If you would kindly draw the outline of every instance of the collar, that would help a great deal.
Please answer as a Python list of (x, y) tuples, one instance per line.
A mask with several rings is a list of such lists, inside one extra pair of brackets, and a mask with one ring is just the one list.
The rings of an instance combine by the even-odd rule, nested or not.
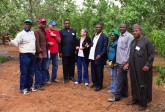
[(127, 30), (124, 34), (121, 34), (121, 36), (125, 36), (127, 34)]
[(28, 33), (29, 32), (32, 30), (28, 30), (24, 29), (24, 31)]

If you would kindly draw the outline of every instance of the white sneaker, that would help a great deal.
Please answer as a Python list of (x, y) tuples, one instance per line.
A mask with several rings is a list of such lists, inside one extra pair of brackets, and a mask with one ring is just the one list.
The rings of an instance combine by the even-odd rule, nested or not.
[(89, 84), (90, 83), (85, 83), (85, 86), (88, 86)]
[(73, 83), (76, 85), (79, 84), (77, 81)]
[(20, 91), (24, 94), (22, 95), (29, 95), (29, 92), (25, 89), (22, 91)]

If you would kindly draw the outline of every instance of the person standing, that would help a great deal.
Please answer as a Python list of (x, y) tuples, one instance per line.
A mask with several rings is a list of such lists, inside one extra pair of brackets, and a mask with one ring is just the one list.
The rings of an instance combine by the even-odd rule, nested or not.
[(108, 99), (108, 101), (112, 102), (117, 101), (121, 99), (121, 97), (128, 97), (128, 80), (127, 73), (128, 71), (123, 69), (123, 68), (128, 62), (129, 55), (130, 51), (130, 45), (133, 39), (133, 35), (131, 34), (127, 31), (127, 27), (126, 24), (122, 23), (120, 26), (120, 29), (121, 35), (119, 36), (117, 50), (116, 59), (117, 65), (118, 63), (117, 70), (117, 81), (116, 92), (115, 92), (113, 97)]
[(110, 88), (108, 92), (109, 93), (110, 93), (114, 94), (116, 91), (116, 86), (117, 78), (116, 80), (117, 74), (117, 69), (116, 56), (117, 46), (119, 35), (119, 34), (118, 30), (113, 30), (110, 35), (111, 41), (112, 41), (109, 46), (108, 51), (108, 66), (109, 64), (111, 68), (110, 69), (111, 80), (112, 79), (111, 81)]
[(132, 93), (132, 101), (130, 101), (127, 105), (139, 104), (140, 105), (139, 110), (143, 110), (146, 109), (148, 103), (152, 101), (152, 67), (154, 59), (154, 48), (152, 44), (149, 40), (149, 39), (143, 36), (141, 26), (137, 24), (134, 24), (132, 28), (133, 28), (133, 32), (134, 38), (135, 38), (131, 44), (130, 54), (129, 59), (129, 63), (127, 63), (124, 67), (124, 69), (128, 69), (129, 66), (130, 70), (131, 87)]
[(24, 30), (23, 30), (17, 34), (16, 38), (14, 40), (10, 40), (9, 38), (6, 39), (10, 42), (8, 43), (15, 46), (19, 46), (19, 54), (20, 70), (20, 92), (24, 94), (25, 95), (29, 94), (28, 90), (29, 91), (37, 91), (32, 87), (33, 83), (33, 78), (35, 70), (35, 59), (36, 47), (35, 45), (36, 39), (33, 31), (31, 31), (32, 24), (32, 20), (30, 19), (25, 19), (24, 24)]
[(59, 50), (59, 54), (60, 58), (62, 58), (63, 69), (63, 73), (64, 83), (68, 83), (69, 81), (70, 80), (75, 81), (74, 77), (75, 63), (75, 56), (76, 40), (76, 31), (71, 28), (70, 27), (70, 21), (68, 20), (64, 20), (64, 25), (65, 29), (64, 27), (61, 31), (60, 29), (61, 41)]
[(79, 84), (82, 83), (82, 66), (83, 64), (84, 71), (83, 75), (83, 79), (85, 86), (88, 86), (89, 84), (89, 80), (88, 69), (89, 61), (88, 56), (89, 58), (89, 52), (90, 48), (91, 40), (88, 36), (87, 34), (88, 32), (86, 28), (82, 28), (84, 29), (81, 29), (81, 36), (77, 43), (76, 47), (77, 53), (77, 65), (78, 73), (78, 77), (75, 83), (75, 84)]
[(96, 29), (96, 34), (93, 35), (92, 40), (92, 44), (90, 49), (89, 58), (91, 61), (91, 69), (92, 79), (92, 83), (93, 83), (91, 87), (95, 87), (95, 91), (100, 91), (103, 87), (103, 79), (104, 65), (106, 64), (107, 56), (107, 50), (108, 42), (108, 38), (102, 31), (102, 24), (98, 23), (98, 25), (97, 23), (95, 27)]
[(48, 49), (50, 52), (50, 56), (48, 60), (48, 66), (50, 66), (50, 62), (52, 61), (52, 69), (51, 82), (57, 82), (58, 84), (59, 80), (57, 78), (58, 60), (58, 45), (61, 41), (61, 37), (58, 30), (55, 29), (56, 23), (56, 22), (52, 20), (48, 22), (48, 29), (46, 29), (46, 35), (47, 39)]
[(36, 57), (37, 55), (36, 62), (36, 70), (35, 75), (36, 73), (35, 82), (35, 88), (39, 90), (43, 90), (45, 89), (41, 87), (45, 84), (47, 84), (48, 79), (49, 81), (48, 66), (47, 67), (48, 56), (47, 45), (46, 34), (45, 30), (46, 24), (46, 19), (42, 18), (39, 19), (39, 24), (37, 29), (36, 29), (34, 33), (35, 33), (36, 41)]

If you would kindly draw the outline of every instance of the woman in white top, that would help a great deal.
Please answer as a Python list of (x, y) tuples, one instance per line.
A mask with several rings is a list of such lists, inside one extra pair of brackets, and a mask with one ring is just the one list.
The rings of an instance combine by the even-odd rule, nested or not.
[[(91, 40), (87, 35), (87, 29), (83, 28), (80, 33), (81, 33), (81, 37), (80, 38), (77, 42), (76, 48), (77, 52), (77, 65), (78, 73), (78, 77), (75, 83), (75, 84), (79, 84), (83, 82), (84, 82), (85, 86), (88, 86), (89, 85), (89, 81), (88, 68), (89, 61), (88, 56), (89, 58), (89, 52), (90, 48)], [(82, 76), (82, 65), (84, 69), (83, 75), (83, 79)]]

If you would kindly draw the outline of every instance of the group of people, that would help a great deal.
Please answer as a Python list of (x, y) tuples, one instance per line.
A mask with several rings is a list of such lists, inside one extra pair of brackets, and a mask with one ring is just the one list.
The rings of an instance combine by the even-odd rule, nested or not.
[[(107, 100), (111, 102), (118, 101), (123, 97), (128, 97), (128, 77), (127, 74), (130, 69), (130, 73), (132, 96), (132, 101), (128, 103), (128, 105), (139, 104), (141, 109), (145, 109), (147, 107), (147, 103), (152, 100), (152, 66), (154, 58), (154, 50), (153, 46), (149, 40), (142, 35), (142, 30), (140, 25), (134, 24), (132, 28), (133, 32), (133, 35), (127, 31), (127, 25), (123, 23), (119, 27), (120, 32), (117, 30), (113, 30), (110, 34), (110, 43), (108, 46), (108, 37), (104, 34), (102, 30), (103, 26), (99, 22), (95, 27), (96, 32), (93, 34), (92, 38), (89, 38), (87, 29), (82, 27), (79, 38), (76, 37), (76, 31), (70, 27), (70, 20), (64, 20), (64, 28), (59, 31), (55, 29), (56, 23), (55, 21), (51, 20), (48, 23), (45, 18), (40, 18), (38, 22), (38, 27), (35, 31), (31, 31), (32, 24), (33, 24), (31, 19), (26, 19), (24, 22), (24, 29), (17, 34), (16, 38), (12, 40), (8, 38), (9, 44), (19, 46), (20, 74), (20, 91), (24, 94), (29, 94), (29, 91), (44, 90), (43, 86), (51, 84), (51, 82), (60, 82), (57, 78), (58, 62), (58, 55), (62, 59), (63, 75), (63, 79), (64, 83), (69, 83), (70, 80), (74, 81), (75, 85), (82, 83), (86, 86), (89, 86), (89, 77), (88, 70), (89, 62), (91, 62), (91, 71), (92, 83), (91, 88), (95, 88), (95, 91), (100, 91), (103, 87), (103, 81), (104, 65), (107, 64), (110, 66), (110, 74), (112, 80), (108, 92), (115, 95)], [(78, 75), (76, 80), (74, 74), (75, 72), (75, 63), (76, 61)], [(52, 61), (52, 73), (50, 78), (49, 71), (49, 66)], [(33, 79), (35, 73), (35, 78), (34, 89), (33, 86)], [(46, 24), (48, 24), (48, 28), (46, 30)]]

